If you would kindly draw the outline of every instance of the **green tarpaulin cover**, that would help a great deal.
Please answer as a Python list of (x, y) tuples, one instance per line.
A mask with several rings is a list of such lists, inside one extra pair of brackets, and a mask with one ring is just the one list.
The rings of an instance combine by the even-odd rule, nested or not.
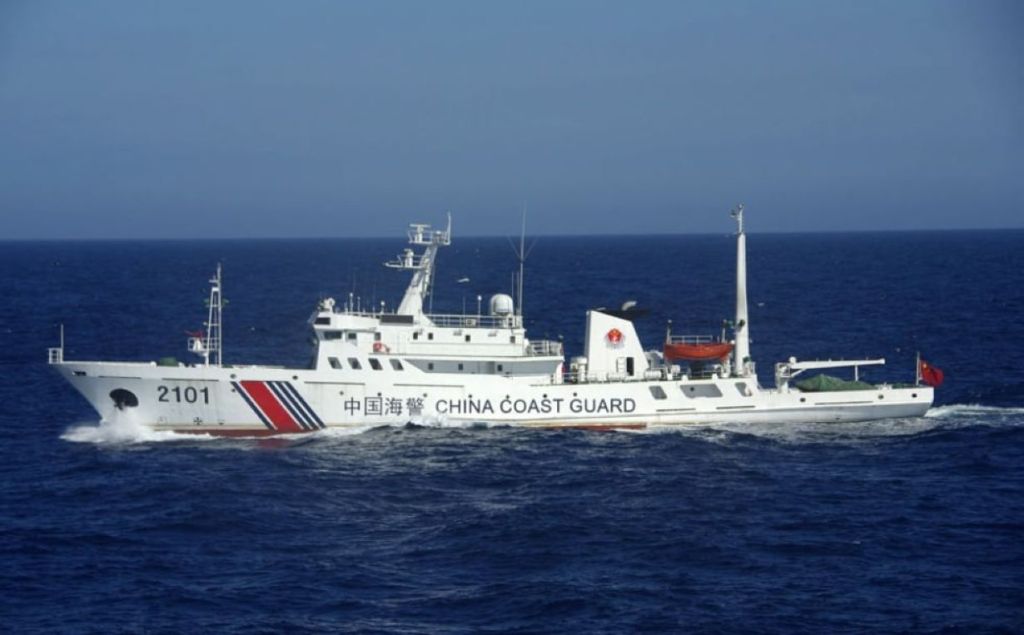
[(849, 391), (854, 390), (869, 390), (875, 387), (867, 382), (846, 380), (828, 375), (818, 375), (799, 381), (795, 382), (796, 387), (803, 391), (808, 392)]

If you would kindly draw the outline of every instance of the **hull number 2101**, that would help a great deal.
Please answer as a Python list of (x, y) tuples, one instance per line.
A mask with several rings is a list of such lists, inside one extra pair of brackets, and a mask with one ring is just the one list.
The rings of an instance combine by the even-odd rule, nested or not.
[(157, 387), (158, 393), (158, 401), (163, 402), (192, 403), (197, 403), (209, 404), (209, 388), (205, 387), (200, 389), (190, 386), (183, 387), (179, 386), (170, 387), (161, 385)]

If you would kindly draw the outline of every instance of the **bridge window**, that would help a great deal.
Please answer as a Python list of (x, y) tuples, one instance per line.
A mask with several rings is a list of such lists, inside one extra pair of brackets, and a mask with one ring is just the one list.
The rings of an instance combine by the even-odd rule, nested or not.
[(403, 367), (401, 363), (398, 359), (393, 359), (393, 358), (389, 360), (392, 368), (397, 371), (402, 371)]
[(326, 340), (337, 340), (341, 339), (342, 335), (342, 331), (323, 331), (323, 338)]
[(354, 358), (348, 358), (348, 362), (351, 368), (355, 370), (361, 370), (361, 365), (358, 359)]
[(657, 400), (663, 400), (667, 398), (666, 394), (662, 387), (658, 386), (650, 386), (649, 389), (653, 397)]
[(343, 368), (341, 362), (335, 357), (329, 357), (328, 360), (330, 365), (332, 369), (340, 370)]
[(314, 324), (319, 325), (329, 325), (331, 322), (331, 317), (319, 317), (315, 318)]
[(372, 369), (377, 371), (382, 370), (382, 367), (379, 360), (376, 358), (371, 357), (369, 360), (369, 363)]

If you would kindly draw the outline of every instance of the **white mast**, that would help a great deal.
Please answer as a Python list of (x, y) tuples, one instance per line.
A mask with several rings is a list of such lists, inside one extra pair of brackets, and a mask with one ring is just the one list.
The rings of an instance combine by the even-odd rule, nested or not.
[(525, 250), (526, 213), (524, 205), (522, 216), (522, 224), (518, 257), (519, 263), (517, 308), (519, 316), (523, 316), (523, 287), (524, 267), (526, 255)]
[(749, 320), (747, 302), (746, 279), (746, 249), (743, 219), (744, 206), (740, 204), (731, 211), (731, 216), (737, 221), (736, 300), (736, 310), (734, 330), (734, 374), (745, 378), (751, 374), (751, 368), (749, 338)]
[[(218, 263), (215, 276), (210, 280), (211, 286), (209, 314), (208, 318), (206, 347), (208, 352), (215, 355), (215, 366), (222, 366), (222, 265)], [(209, 356), (206, 361), (209, 365)]]
[(517, 248), (511, 237), (509, 237), (509, 244), (516, 256), (519, 265), (518, 270), (518, 276), (514, 272), (512, 277), (513, 287), (513, 293), (517, 296), (516, 301), (516, 309), (515, 314), (521, 317), (523, 314), (524, 291), (523, 287), (525, 262), (537, 241), (533, 242), (529, 250), (527, 250), (525, 245), (526, 225), (526, 210), (525, 203), (522, 212), (521, 229), (520, 240)]
[(215, 275), (209, 281), (211, 285), (210, 295), (207, 301), (208, 309), (208, 318), (204, 323), (206, 328), (205, 333), (190, 334), (188, 341), (188, 350), (202, 357), (206, 366), (211, 365), (211, 354), (213, 358), (213, 365), (222, 366), (222, 310), (223, 306), (222, 289), (222, 266), (218, 263)]
[(414, 271), (413, 275), (397, 310), (397, 314), (418, 316), (423, 314), (423, 301), (431, 290), (433, 279), (435, 258), (439, 247), (450, 245), (451, 237), (451, 214), (448, 213), (446, 230), (432, 230), (428, 224), (411, 224), (408, 233), (410, 246), (425, 246), (423, 254), (416, 254), (412, 248), (408, 248), (393, 261), (384, 263), (389, 268)]

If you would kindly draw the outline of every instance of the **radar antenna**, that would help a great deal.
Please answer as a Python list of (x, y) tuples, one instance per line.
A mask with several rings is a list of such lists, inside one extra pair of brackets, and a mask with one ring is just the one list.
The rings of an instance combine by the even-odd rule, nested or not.
[[(386, 267), (413, 272), (413, 276), (397, 310), (398, 315), (419, 315), (423, 313), (423, 300), (432, 293), (436, 256), (439, 247), (451, 245), (451, 215), (448, 211), (446, 228), (442, 230), (435, 230), (428, 224), (417, 223), (411, 224), (407, 233), (410, 247), (408, 247), (393, 260), (384, 263)], [(421, 254), (415, 251), (415, 247), (425, 247)]]

